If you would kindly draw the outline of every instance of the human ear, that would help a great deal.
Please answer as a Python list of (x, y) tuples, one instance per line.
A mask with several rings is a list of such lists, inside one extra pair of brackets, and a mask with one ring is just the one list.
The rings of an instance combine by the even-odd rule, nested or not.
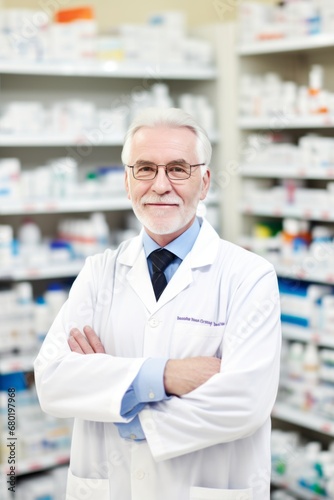
[(204, 200), (205, 199), (209, 189), (210, 185), (211, 173), (209, 169), (208, 168), (202, 178), (202, 184), (200, 200)]

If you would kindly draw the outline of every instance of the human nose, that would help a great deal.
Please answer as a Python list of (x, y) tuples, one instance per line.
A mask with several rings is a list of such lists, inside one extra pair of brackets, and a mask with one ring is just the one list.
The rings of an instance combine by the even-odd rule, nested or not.
[(165, 166), (161, 165), (158, 168), (157, 174), (153, 181), (152, 189), (156, 192), (161, 194), (162, 193), (167, 192), (172, 190), (172, 186), (170, 181), (166, 173), (166, 171)]

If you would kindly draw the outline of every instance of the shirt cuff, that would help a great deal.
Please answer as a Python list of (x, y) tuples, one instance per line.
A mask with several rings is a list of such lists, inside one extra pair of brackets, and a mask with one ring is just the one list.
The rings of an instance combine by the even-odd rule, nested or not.
[(145, 403), (161, 401), (168, 398), (165, 392), (164, 383), (163, 379), (164, 375), (165, 366), (168, 360), (167, 358), (150, 358), (145, 361), (132, 384), (136, 398), (139, 403)]
[(133, 382), (124, 395), (121, 404), (121, 416), (125, 418), (132, 418), (138, 414), (144, 407), (146, 403), (159, 401), (170, 398), (166, 394), (164, 388), (164, 383), (163, 378), (165, 366), (168, 359), (156, 358), (150, 358), (145, 361)]
[(124, 439), (130, 440), (133, 441), (137, 441), (146, 440), (145, 435), (142, 428), (138, 415), (130, 422), (128, 423), (115, 423), (118, 429), (119, 435)]

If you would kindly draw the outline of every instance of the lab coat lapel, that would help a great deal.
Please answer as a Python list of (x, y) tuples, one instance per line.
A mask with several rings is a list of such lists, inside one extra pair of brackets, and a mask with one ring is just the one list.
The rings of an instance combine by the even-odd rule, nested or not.
[(120, 263), (132, 267), (127, 274), (128, 282), (138, 296), (142, 301), (151, 315), (158, 309), (174, 298), (186, 288), (190, 285), (193, 280), (193, 269), (211, 264), (214, 260), (218, 248), (219, 236), (210, 225), (207, 221), (204, 220), (198, 237), (191, 251), (186, 257), (168, 284), (157, 303), (155, 298), (142, 241), (142, 233), (128, 243), (127, 247), (121, 254), (119, 258)]
[(161, 307), (166, 303), (174, 298), (191, 283), (193, 279), (192, 270), (189, 264), (189, 259), (186, 257), (177, 270), (167, 285), (160, 298), (156, 306)]
[(208, 222), (204, 220), (198, 237), (192, 249), (181, 264), (163, 292), (157, 304), (157, 307), (161, 307), (169, 301), (173, 299), (187, 287), (190, 285), (193, 280), (193, 271), (197, 268), (212, 264), (215, 258), (218, 249), (219, 237), (216, 232)]
[(138, 236), (127, 242), (125, 249), (121, 253), (118, 259), (119, 263), (130, 268), (126, 275), (126, 279), (131, 287), (142, 301), (150, 314), (156, 305), (156, 302), (147, 264), (147, 260), (144, 251), (142, 238), (143, 236), (143, 229)]
[(156, 301), (151, 280), (147, 264), (147, 261), (143, 247), (142, 250), (127, 275), (127, 279), (130, 285), (142, 301), (149, 312), (151, 313), (156, 306)]

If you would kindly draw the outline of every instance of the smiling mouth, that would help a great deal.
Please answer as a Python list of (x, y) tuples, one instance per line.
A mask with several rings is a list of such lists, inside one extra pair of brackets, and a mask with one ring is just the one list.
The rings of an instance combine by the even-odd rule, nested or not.
[(147, 203), (144, 205), (148, 206), (159, 207), (175, 207), (179, 206), (179, 205), (175, 203), (176, 204), (164, 203)]

